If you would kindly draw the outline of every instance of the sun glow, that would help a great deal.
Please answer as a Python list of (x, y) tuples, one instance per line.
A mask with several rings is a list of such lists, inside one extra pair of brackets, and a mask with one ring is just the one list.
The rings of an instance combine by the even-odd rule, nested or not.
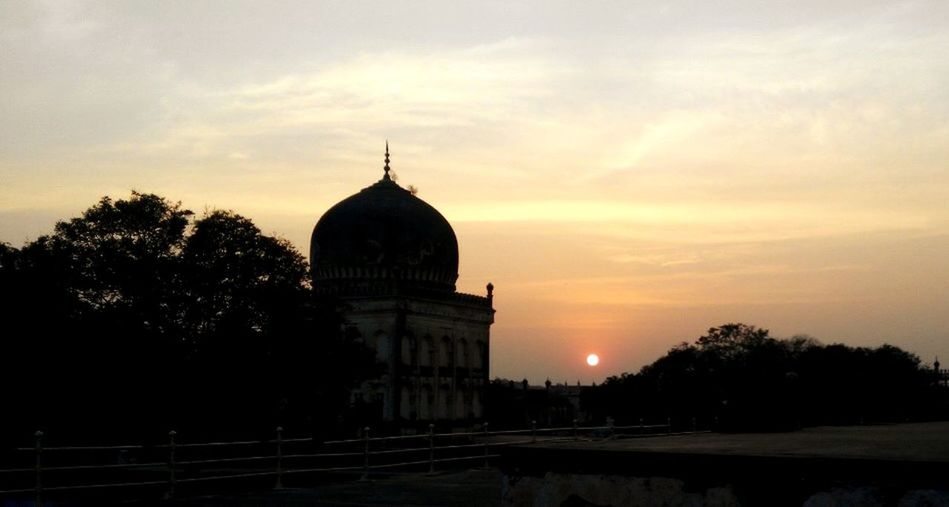
[(600, 360), (597, 354), (589, 354), (586, 359), (587, 364), (590, 366), (594, 366), (598, 365)]

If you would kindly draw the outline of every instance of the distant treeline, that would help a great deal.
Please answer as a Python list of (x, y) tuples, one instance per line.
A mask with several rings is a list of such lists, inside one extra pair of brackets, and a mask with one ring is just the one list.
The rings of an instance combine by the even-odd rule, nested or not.
[(712, 329), (693, 344), (682, 343), (639, 372), (608, 378), (602, 385), (582, 391), (582, 410), (594, 421), (604, 421), (607, 417), (634, 425), (641, 417), (653, 420), (667, 416), (681, 419), (699, 417), (725, 431), (784, 430), (823, 424), (851, 424), (946, 418), (949, 414), (946, 388), (938, 386), (934, 370), (921, 364), (918, 356), (891, 345), (883, 345), (877, 348), (851, 347), (840, 344), (825, 345), (805, 335), (786, 339), (774, 339), (767, 330), (733, 322)]
[(191, 441), (255, 433), (271, 438), (276, 424), (283, 424), (289, 433), (332, 432), (342, 418), (349, 388), (372, 373), (373, 353), (347, 337), (335, 304), (312, 299), (306, 261), (287, 241), (265, 235), (248, 219), (229, 211), (209, 211), (199, 218), (177, 204), (155, 195), (134, 193), (126, 200), (103, 199), (78, 217), (57, 223), (54, 232), (18, 248), (0, 243), (0, 307), (3, 311), (0, 350), (3, 384), (0, 395), (0, 443), (28, 443), (33, 430), (40, 429), (56, 440), (153, 442), (174, 429)]

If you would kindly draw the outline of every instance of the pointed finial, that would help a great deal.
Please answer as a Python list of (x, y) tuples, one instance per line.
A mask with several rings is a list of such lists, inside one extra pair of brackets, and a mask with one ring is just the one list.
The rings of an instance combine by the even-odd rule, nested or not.
[(383, 179), (385, 180), (389, 180), (391, 179), (389, 175), (390, 167), (389, 165), (390, 161), (388, 142), (386, 139), (385, 162), (384, 169), (385, 173)]

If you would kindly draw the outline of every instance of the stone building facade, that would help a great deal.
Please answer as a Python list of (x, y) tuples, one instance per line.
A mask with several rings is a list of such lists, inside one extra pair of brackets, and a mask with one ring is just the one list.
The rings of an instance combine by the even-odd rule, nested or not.
[(346, 321), (375, 352), (383, 374), (367, 382), (354, 395), (354, 401), (366, 403), (380, 420), (399, 428), (423, 427), (432, 421), (461, 428), (483, 417), (484, 391), (489, 379), (490, 327), (494, 319), (492, 284), (488, 284), (485, 296), (458, 293), (454, 285), (458, 275), (458, 244), (452, 227), (439, 212), (391, 179), (387, 146), (383, 179), (330, 208), (315, 225), (311, 240), (311, 266), (316, 294), (339, 298), (346, 306)]

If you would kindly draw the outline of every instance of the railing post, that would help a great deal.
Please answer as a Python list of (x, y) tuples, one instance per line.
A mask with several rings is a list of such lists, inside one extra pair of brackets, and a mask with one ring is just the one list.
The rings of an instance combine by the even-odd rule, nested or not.
[(430, 423), (429, 426), (429, 474), (434, 474), (434, 424)]
[(536, 420), (532, 420), (531, 423), (531, 438), (532, 443), (536, 443)]
[(283, 489), (282, 480), (282, 434), (283, 428), (279, 425), (276, 429), (276, 481), (274, 489)]
[(364, 444), (364, 453), (363, 474), (360, 480), (363, 481), (367, 481), (369, 477), (369, 465), (370, 435), (370, 427), (366, 426), (363, 430), (364, 432), (363, 436)]
[(575, 441), (579, 440), (578, 429), (578, 419), (574, 418), (572, 422), (573, 426), (573, 436)]
[(644, 425), (644, 418), (640, 417), (639, 420), (640, 431), (639, 432), (640, 434), (644, 434), (645, 430)]
[(42, 507), (43, 503), (42, 498), (42, 464), (41, 460), (42, 450), (42, 440), (44, 433), (38, 430), (34, 433), (35, 443), (35, 503), (37, 507)]
[(612, 417), (608, 418), (608, 438), (612, 439), (615, 436), (614, 421)]
[(173, 430), (168, 432), (169, 440), (169, 454), (168, 465), (169, 477), (168, 490), (165, 495), (167, 499), (173, 498), (175, 494), (176, 484), (176, 466), (175, 455), (176, 445), (175, 438), (177, 433)]
[(489, 454), (488, 435), (488, 427), (489, 423), (485, 421), (483, 425), (484, 443), (484, 463), (483, 467), (488, 470), (489, 466), (489, 457), (488, 459)]

